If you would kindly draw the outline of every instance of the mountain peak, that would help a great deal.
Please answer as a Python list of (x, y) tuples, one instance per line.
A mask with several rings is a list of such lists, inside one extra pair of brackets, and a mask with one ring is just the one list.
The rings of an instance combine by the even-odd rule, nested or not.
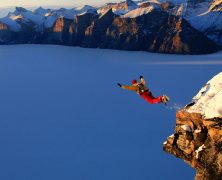
[(22, 7), (15, 7), (15, 13), (18, 13), (27, 12), (27, 9), (26, 9)]
[(92, 9), (96, 9), (95, 8), (89, 5), (86, 5), (76, 8), (76, 10), (83, 11), (87, 11)]
[(110, 16), (110, 17), (114, 16), (114, 14), (112, 10), (112, 8), (111, 8), (107, 10), (99, 17), (99, 19)]
[(40, 6), (41, 7), (39, 7), (35, 10), (46, 10)]
[(41, 6), (39, 7), (35, 10), (34, 11), (35, 14), (45, 14), (49, 11), (48, 10), (43, 8)]

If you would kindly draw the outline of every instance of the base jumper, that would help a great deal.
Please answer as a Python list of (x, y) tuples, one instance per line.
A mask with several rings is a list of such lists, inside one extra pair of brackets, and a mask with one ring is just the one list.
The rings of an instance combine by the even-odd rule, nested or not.
[(140, 82), (137, 82), (137, 80), (132, 80), (132, 84), (131, 86), (125, 85), (121, 85), (119, 82), (117, 85), (122, 88), (127, 90), (131, 90), (136, 92), (138, 94), (145, 100), (149, 103), (152, 104), (161, 103), (165, 103), (165, 104), (169, 101), (169, 97), (168, 97), (165, 95), (160, 96), (158, 97), (154, 97), (152, 94), (152, 93), (146, 85), (146, 84), (145, 80), (143, 76), (140, 76)]

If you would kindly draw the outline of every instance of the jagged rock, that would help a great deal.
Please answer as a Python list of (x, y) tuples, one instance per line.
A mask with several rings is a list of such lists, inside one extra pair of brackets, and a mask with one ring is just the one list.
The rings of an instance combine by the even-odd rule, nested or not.
[(93, 21), (94, 20), (98, 18), (98, 15), (96, 14), (88, 13), (84, 13), (86, 14), (79, 15), (74, 17), (74, 21), (70, 26), (69, 31), (71, 38), (71, 44), (74, 45), (82, 45), (83, 42), (82, 42), (87, 34), (88, 33), (85, 33), (86, 30), (90, 25)]
[(106, 34), (106, 38), (103, 43), (102, 47), (118, 49), (138, 50), (142, 50), (154, 52), (169, 53), (194, 54), (209, 53), (219, 48), (211, 41), (198, 31), (190, 26), (190, 24), (185, 20), (169, 14), (164, 12), (160, 10), (153, 10), (152, 12), (136, 18), (123, 18), (119, 17), (115, 18), (112, 24), (108, 29)]
[[(221, 180), (222, 174), (222, 112), (219, 114), (215, 113), (215, 109), (208, 106), (200, 107), (200, 103), (203, 104), (203, 98), (206, 103), (209, 101), (218, 102), (213, 98), (219, 98), (222, 96), (220, 94), (214, 93), (214, 96), (210, 98), (209, 94), (213, 93), (215, 88), (217, 92), (222, 91), (222, 72), (218, 75), (207, 83), (211, 84), (210, 89), (208, 89), (206, 95), (202, 93), (202, 95), (199, 100), (199, 95), (193, 98), (197, 101), (187, 106), (183, 109), (178, 111), (176, 114), (176, 126), (174, 132), (174, 134), (169, 137), (163, 146), (163, 150), (177, 157), (182, 159), (197, 171), (195, 179), (198, 180)], [(212, 118), (208, 118), (210, 114), (204, 114), (205, 112), (209, 112), (209, 108), (212, 114), (215, 114), (216, 117)], [(222, 105), (217, 104), (217, 109), (222, 107)], [(191, 107), (197, 104), (193, 109)], [(205, 100), (205, 96), (209, 99)], [(197, 112), (194, 112), (194, 108), (195, 108)], [(197, 111), (201, 109), (201, 113)], [(218, 89), (219, 86), (221, 89)]]
[(15, 9), (14, 14), (17, 15), (21, 14), (22, 13), (27, 12), (27, 9), (26, 9), (22, 7), (15, 7)]
[(8, 30), (9, 29), (7, 25), (3, 23), (0, 23), (0, 28), (1, 32), (3, 30)]
[(170, 1), (166, 1), (162, 3), (160, 4), (162, 5), (160, 5), (164, 11), (168, 12), (174, 8), (175, 6), (176, 5), (172, 2)]
[(18, 43), (16, 44), (25, 43), (32, 43), (35, 38), (36, 34), (34, 29), (34, 25), (31, 23), (21, 24), (21, 26), (20, 31), (12, 31), (9, 26), (4, 24), (5, 23), (0, 23), (0, 26), (2, 26), (2, 30), (0, 27), (0, 44), (11, 44)]
[(12, 34), (13, 34), (9, 29), (9, 27), (5, 24), (0, 22), (0, 44), (6, 44), (10, 42), (12, 38)]
[(47, 40), (46, 42), (50, 43), (61, 44), (69, 44), (70, 40), (70, 33), (71, 35), (70, 28), (71, 24), (73, 21), (69, 19), (63, 17), (59, 17), (55, 22), (52, 28), (49, 29), (46, 36)]
[(112, 9), (109, 9), (107, 12), (100, 16), (92, 22), (90, 26), (85, 30), (85, 38), (82, 44), (82, 46), (87, 47), (99, 47), (104, 38), (107, 29), (111, 24), (116, 16), (118, 16), (113, 13)]

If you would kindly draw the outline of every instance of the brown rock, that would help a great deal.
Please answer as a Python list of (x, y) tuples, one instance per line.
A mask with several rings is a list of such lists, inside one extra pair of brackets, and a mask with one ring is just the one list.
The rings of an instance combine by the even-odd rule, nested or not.
[[(195, 179), (198, 180), (222, 180), (222, 128), (221, 123), (222, 125), (222, 119), (204, 119), (201, 114), (195, 113), (190, 113), (184, 110), (181, 110), (176, 113), (176, 121), (175, 134), (177, 134), (177, 138), (176, 135), (172, 141), (172, 137), (169, 137), (163, 147), (164, 151), (165, 151), (173, 155), (182, 159), (197, 171)], [(187, 131), (181, 126), (190, 127), (192, 131)]]
[(8, 30), (8, 26), (5, 24), (0, 22), (0, 30)]

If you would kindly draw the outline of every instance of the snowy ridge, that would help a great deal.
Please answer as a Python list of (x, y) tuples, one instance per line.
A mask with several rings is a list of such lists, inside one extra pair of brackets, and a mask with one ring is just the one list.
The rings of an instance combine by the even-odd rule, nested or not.
[[(138, 3), (137, 7), (135, 9), (135, 5), (133, 9), (132, 7), (131, 10), (130, 10), (121, 16), (121, 17), (126, 18), (134, 18), (147, 14), (151, 12), (155, 9), (161, 10), (159, 5), (160, 5), (159, 1), (158, 1), (152, 0), (154, 1), (147, 1)], [(149, 3), (149, 6), (145, 7), (139, 7), (139, 5), (141, 6), (145, 3)]]
[(96, 8), (86, 5), (85, 6), (77, 8), (69, 9), (62, 8), (57, 10), (47, 9), (40, 7), (33, 11), (31, 11), (21, 7), (16, 7), (14, 12), (10, 12), (6, 17), (2, 18), (0, 18), (0, 22), (1, 22), (9, 26), (12, 31), (19, 31), (21, 28), (20, 22), (25, 23), (33, 23), (36, 30), (37, 31), (42, 31), (44, 27), (48, 28), (52, 27), (56, 20), (60, 17), (64, 17), (68, 19), (74, 19), (74, 16), (82, 14), (88, 12), (92, 13), (96, 13)]
[(141, 2), (138, 2), (138, 5), (142, 5), (144, 3), (149, 3), (160, 4), (162, 3), (158, 0), (145, 0)]
[(141, 16), (145, 14), (147, 14), (151, 12), (155, 9), (156, 9), (160, 8), (157, 6), (153, 6), (155, 5), (144, 8), (138, 8), (129, 12), (122, 16), (124, 18), (135, 18), (139, 16)]
[(187, 108), (187, 111), (193, 113), (191, 112), (197, 113), (201, 113), (204, 117), (208, 119), (215, 118), (222, 118), (222, 105), (221, 101), (222, 97), (222, 72), (221, 72), (206, 83), (206, 85), (202, 87), (202, 88), (194, 98), (193, 96), (192, 103), (195, 104)]

